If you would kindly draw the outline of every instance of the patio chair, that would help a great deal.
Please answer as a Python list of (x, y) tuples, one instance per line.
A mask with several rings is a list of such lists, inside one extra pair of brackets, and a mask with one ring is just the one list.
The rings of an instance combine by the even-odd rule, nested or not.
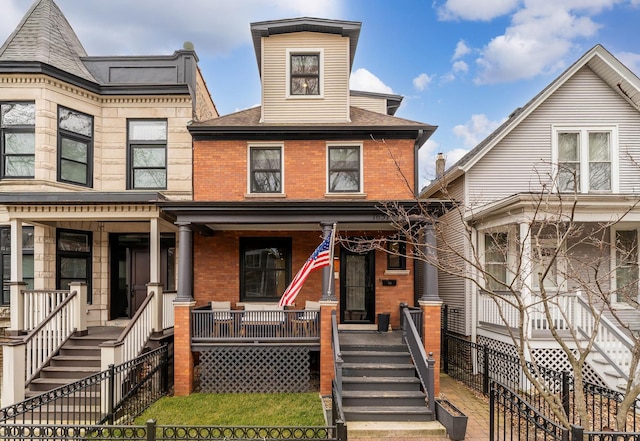
[(296, 318), (292, 320), (295, 334), (299, 336), (311, 336), (313, 327), (317, 327), (318, 318), (320, 309), (320, 302), (312, 301), (307, 300), (305, 303), (305, 308)]
[(211, 307), (213, 318), (214, 337), (230, 337), (233, 333), (233, 319), (231, 311), (231, 301), (211, 301)]

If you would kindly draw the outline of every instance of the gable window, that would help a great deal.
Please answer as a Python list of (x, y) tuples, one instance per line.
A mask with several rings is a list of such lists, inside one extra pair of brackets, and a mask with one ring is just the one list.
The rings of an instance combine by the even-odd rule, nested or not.
[[(0, 227), (0, 254), (1, 258), (0, 273), (2, 284), (2, 291), (0, 300), (0, 304), (5, 305), (10, 305), (10, 287), (9, 282), (11, 282), (11, 227)], [(25, 289), (30, 290), (34, 289), (34, 227), (22, 227), (22, 262), (23, 282), (27, 283)]]
[(406, 244), (402, 237), (400, 240), (389, 239), (386, 243), (387, 253), (387, 269), (392, 270), (406, 270)]
[(617, 136), (614, 128), (599, 129), (565, 129), (555, 128), (555, 142), (554, 155), (557, 162), (557, 187), (560, 192), (577, 192), (581, 193), (596, 192), (606, 192), (617, 191)]
[(87, 303), (92, 303), (91, 276), (92, 269), (91, 265), (92, 237), (91, 232), (68, 230), (57, 230), (56, 253), (56, 281), (57, 289), (68, 290), (70, 282), (83, 282), (87, 284)]
[(129, 165), (128, 188), (133, 189), (167, 189), (167, 120), (128, 120), (128, 161)]
[(1, 172), (3, 178), (33, 178), (35, 174), (35, 103), (21, 103), (0, 103), (0, 145), (2, 153), (2, 168)]
[(615, 233), (615, 244), (614, 249), (616, 269), (615, 274), (616, 299), (617, 303), (624, 303), (629, 304), (636, 308), (638, 307), (638, 290), (639, 270), (638, 261), (639, 257), (638, 250), (638, 230), (634, 229), (632, 230), (617, 230)]
[(362, 192), (362, 175), (361, 146), (328, 146), (328, 193), (357, 192)]
[(240, 285), (241, 293), (240, 298), (244, 301), (276, 301), (280, 299), (290, 280), (291, 256), (291, 238), (240, 238), (240, 245), (241, 271)]
[(249, 175), (250, 187), (250, 193), (282, 193), (282, 147), (250, 147), (249, 159), (250, 165)]
[(91, 169), (93, 138), (93, 117), (73, 110), (62, 107), (58, 107), (58, 179), (59, 181), (82, 185), (90, 187), (92, 182)]

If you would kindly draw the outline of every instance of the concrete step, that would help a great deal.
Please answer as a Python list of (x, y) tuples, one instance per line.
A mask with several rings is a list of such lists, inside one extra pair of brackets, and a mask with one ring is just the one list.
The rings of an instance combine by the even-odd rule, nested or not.
[(437, 438), (441, 439), (446, 437), (446, 429), (437, 421), (420, 422), (360, 421), (353, 421), (348, 423), (347, 428), (347, 438), (351, 440), (365, 439), (369, 440), (402, 439), (414, 439)]

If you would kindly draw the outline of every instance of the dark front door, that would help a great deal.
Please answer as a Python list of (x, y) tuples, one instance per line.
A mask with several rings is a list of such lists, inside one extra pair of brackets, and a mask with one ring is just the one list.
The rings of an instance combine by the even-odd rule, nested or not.
[(356, 254), (343, 249), (341, 250), (340, 269), (341, 323), (364, 323), (369, 324), (375, 322), (375, 250), (364, 254)]
[(131, 306), (129, 316), (133, 318), (133, 315), (142, 304), (147, 294), (147, 285), (150, 279), (150, 256), (148, 250), (135, 249), (131, 249), (130, 252), (131, 281), (129, 294)]

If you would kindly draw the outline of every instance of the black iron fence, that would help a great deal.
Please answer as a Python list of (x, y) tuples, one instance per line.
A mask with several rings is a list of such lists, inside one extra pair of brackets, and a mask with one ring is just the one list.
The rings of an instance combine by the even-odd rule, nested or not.
[(168, 349), (166, 345), (128, 362), (116, 366), (112, 365), (108, 369), (78, 381), (52, 390), (0, 410), (0, 422), (4, 425), (27, 425), (72, 424), (80, 424), (89, 425), (107, 423), (126, 423), (131, 421), (149, 406), (168, 392)]
[(223, 440), (249, 440), (272, 441), (284, 439), (294, 441), (346, 441), (346, 430), (344, 438), (338, 438), (339, 431), (335, 426), (323, 427), (231, 427), (205, 426), (161, 426), (150, 420), (144, 426), (132, 425), (109, 425), (105, 426), (79, 425), (5, 425), (0, 428), (0, 439), (18, 439), (63, 441), (64, 440), (77, 441), (90, 439), (95, 440), (129, 440), (160, 441), (177, 440), (190, 441), (210, 439)]

